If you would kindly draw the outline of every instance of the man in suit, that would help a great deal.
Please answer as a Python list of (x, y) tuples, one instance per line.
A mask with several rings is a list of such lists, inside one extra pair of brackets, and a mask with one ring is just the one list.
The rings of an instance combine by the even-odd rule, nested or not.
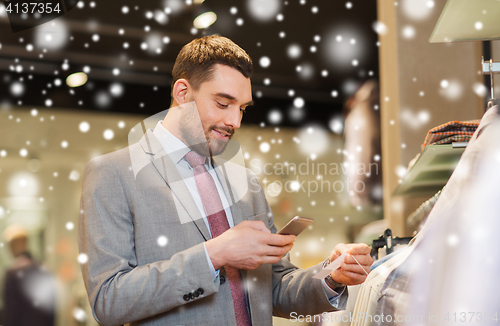
[[(167, 115), (152, 129), (146, 130), (142, 123), (144, 135), (138, 142), (126, 148), (91, 160), (85, 169), (82, 194), (79, 244), (80, 250), (89, 260), (81, 266), (94, 317), (102, 325), (119, 325), (127, 323), (134, 325), (272, 325), (272, 316), (312, 315), (343, 308), (347, 299), (346, 285), (362, 284), (372, 262), (369, 247), (363, 244), (338, 244), (332, 252), (329, 260), (348, 252), (345, 263), (324, 280), (312, 278), (325, 263), (303, 270), (299, 269), (289, 261), (287, 253), (292, 247), (296, 236), (276, 234), (272, 213), (257, 178), (241, 164), (237, 154), (242, 151), (229, 139), (240, 126), (243, 111), (252, 104), (250, 77), (252, 73), (252, 61), (245, 51), (228, 39), (220, 36), (207, 36), (187, 44), (178, 55), (173, 69), (172, 102)], [(137, 132), (142, 126), (137, 126), (131, 130)]]

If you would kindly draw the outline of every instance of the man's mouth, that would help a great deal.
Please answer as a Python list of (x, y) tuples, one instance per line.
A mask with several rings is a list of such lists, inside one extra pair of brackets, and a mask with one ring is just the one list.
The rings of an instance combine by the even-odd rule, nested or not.
[(212, 130), (216, 136), (217, 140), (218, 139), (228, 140), (232, 134), (228, 132), (222, 130), (212, 129)]

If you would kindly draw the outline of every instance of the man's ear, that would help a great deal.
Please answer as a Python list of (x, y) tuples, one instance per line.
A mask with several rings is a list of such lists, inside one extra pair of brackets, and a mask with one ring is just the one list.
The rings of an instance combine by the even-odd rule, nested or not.
[(172, 95), (173, 99), (176, 103), (180, 105), (189, 102), (191, 93), (192, 92), (192, 88), (189, 82), (185, 79), (178, 79), (174, 84), (173, 90), (172, 91)]

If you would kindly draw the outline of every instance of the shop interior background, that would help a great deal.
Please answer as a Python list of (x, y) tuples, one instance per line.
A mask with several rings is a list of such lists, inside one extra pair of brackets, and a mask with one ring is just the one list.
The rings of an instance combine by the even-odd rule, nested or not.
[[(429, 44), (428, 39), (446, 1), (410, 0), (391, 1), (381, 0), (324, 1), (304, 0), (239, 0), (230, 2), (217, 0), (109, 1), (79, 1), (76, 7), (61, 17), (40, 26), (16, 33), (12, 32), (4, 5), (0, 7), (0, 232), (13, 224), (21, 224), (29, 231), (30, 251), (57, 279), (57, 325), (96, 325), (91, 313), (80, 271), (77, 241), (81, 178), (86, 163), (92, 158), (127, 146), (129, 129), (149, 116), (169, 108), (171, 71), (176, 56), (182, 46), (194, 38), (215, 33), (229, 37), (247, 51), (254, 61), (255, 70), (252, 81), (255, 104), (244, 116), (243, 125), (233, 138), (242, 145), (247, 167), (257, 172), (275, 216), (278, 229), (296, 214), (315, 219), (314, 225), (299, 237), (291, 253), (292, 261), (300, 267), (307, 267), (325, 259), (336, 243), (358, 241), (370, 243), (388, 226), (396, 236), (408, 236), (414, 231), (404, 220), (426, 197), (396, 197), (393, 191), (406, 172), (407, 164), (417, 154), (428, 130), (447, 121), (478, 119), (484, 112), (488, 89), (479, 71), (481, 57), (499, 54), (498, 45), (493, 41), (485, 54), (482, 42)], [(380, 103), (373, 106), (373, 110), (381, 111), (381, 150), (377, 159), (378, 173), (383, 173), (383, 191), (380, 202), (354, 205), (350, 202), (347, 176), (341, 166), (350, 159), (344, 147), (345, 103), (368, 79), (380, 83)], [(12, 262), (12, 256), (2, 237), (0, 241), (0, 279)], [(68, 86), (67, 76), (82, 72), (89, 78), (82, 87)], [(303, 170), (276, 171), (279, 166), (298, 166), (302, 164)], [(203, 13), (205, 18), (197, 29), (193, 21)], [(275, 319), (275, 325), (288, 325), (287, 320)], [(331, 188), (320, 190), (321, 182), (328, 182)], [(331, 164), (336, 164), (339, 173), (330, 172)], [(328, 170), (317, 168), (326, 163)]]

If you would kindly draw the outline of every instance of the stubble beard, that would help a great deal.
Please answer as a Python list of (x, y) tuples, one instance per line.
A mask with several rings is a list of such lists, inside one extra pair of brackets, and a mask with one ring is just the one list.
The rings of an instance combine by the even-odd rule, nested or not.
[[(209, 157), (216, 156), (222, 154), (225, 150), (230, 140), (234, 134), (234, 129), (226, 127), (222, 127), (210, 126), (207, 133), (205, 133), (205, 142), (194, 143), (189, 147), (202, 156)], [(215, 138), (211, 138), (206, 135), (211, 134), (214, 129), (222, 130), (230, 134), (227, 140), (224, 140)]]

